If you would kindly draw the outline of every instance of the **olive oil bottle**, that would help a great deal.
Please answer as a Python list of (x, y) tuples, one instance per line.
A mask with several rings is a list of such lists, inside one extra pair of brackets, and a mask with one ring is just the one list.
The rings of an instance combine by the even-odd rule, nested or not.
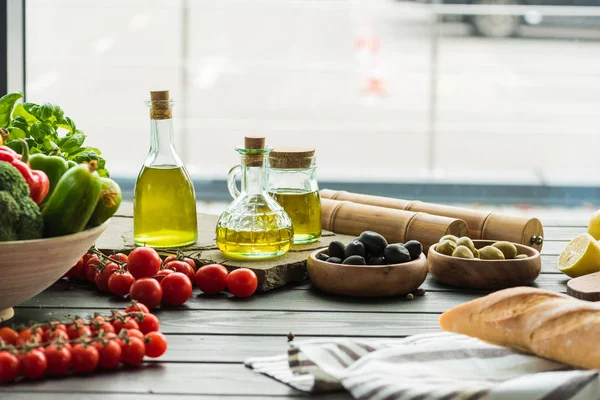
[(153, 247), (180, 247), (195, 243), (198, 237), (195, 194), (193, 184), (188, 173), (174, 148), (173, 137), (172, 108), (174, 101), (169, 98), (169, 91), (151, 92), (151, 100), (147, 103), (150, 107), (151, 127), (151, 142), (149, 154), (141, 170), (136, 182), (134, 197), (134, 241), (136, 245), (145, 245)]

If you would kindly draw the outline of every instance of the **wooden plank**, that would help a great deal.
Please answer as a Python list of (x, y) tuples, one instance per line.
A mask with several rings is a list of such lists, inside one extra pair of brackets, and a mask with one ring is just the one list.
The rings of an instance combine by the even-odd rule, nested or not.
[[(186, 399), (190, 398), (203, 400), (208, 399), (215, 399), (215, 395), (204, 395), (180, 393), (178, 394), (158, 394), (138, 393), (134, 394), (120, 393), (104, 393), (104, 394), (84, 392), (74, 392), (65, 387), (62, 391), (54, 391), (50, 393), (28, 392), (10, 393), (10, 397), (1, 397), (7, 400), (56, 400), (58, 396), (62, 400), (104, 400), (108, 399), (113, 400), (159, 400)], [(218, 400), (245, 400), (249, 399), (256, 400), (272, 400), (293, 398), (297, 399), (307, 398), (321, 400), (349, 400), (353, 398), (346, 392), (312, 395), (307, 395), (299, 392), (288, 395), (255, 395), (250, 393), (241, 395), (218, 395)], [(79, 379), (86, 379), (84, 376)]]
[[(195, 245), (185, 247), (182, 251), (203, 264), (220, 263), (232, 269), (241, 267), (250, 268), (257, 274), (259, 282), (258, 291), (267, 291), (280, 287), (290, 282), (301, 281), (306, 278), (306, 261), (310, 253), (319, 248), (326, 247), (332, 240), (340, 240), (347, 243), (355, 237), (334, 234), (330, 232), (324, 232), (320, 241), (311, 244), (295, 246), (285, 255), (277, 259), (260, 261), (241, 261), (227, 260), (223, 253), (217, 249), (215, 238), (215, 227), (219, 216), (204, 214), (198, 214), (198, 240)], [(133, 217), (114, 217), (103, 235), (98, 239), (96, 246), (105, 253), (122, 252), (127, 253), (135, 247), (133, 240)]]
[(117, 371), (88, 375), (84, 377), (71, 376), (60, 379), (32, 382), (24, 381), (17, 384), (0, 389), (0, 393), (5, 394), (23, 392), (35, 393), (40, 392), (57, 392), (66, 391), (100, 393), (110, 394), (115, 393), (146, 394), (191, 394), (214, 395), (244, 395), (251, 394), (262, 395), (297, 396), (301, 393), (285, 385), (267, 377), (259, 374), (239, 364), (200, 364), (192, 365), (185, 363), (150, 363), (138, 368), (123, 368)]
[(541, 254), (544, 255), (548, 255), (559, 256), (563, 250), (564, 250), (568, 243), (568, 241), (549, 241), (544, 243), (543, 248)]
[(544, 227), (544, 231), (545, 241), (570, 241), (576, 236), (583, 233), (587, 233), (587, 226), (582, 226), (580, 227)]
[[(241, 335), (286, 335), (290, 332), (303, 336), (325, 336), (329, 337), (346, 336), (369, 337), (401, 337), (419, 333), (439, 331), (438, 321), (439, 315), (435, 313), (390, 313), (372, 312), (368, 313), (346, 312), (305, 312), (283, 311), (215, 311), (185, 310), (170, 310), (166, 311), (156, 311), (161, 323), (161, 332), (168, 334), (200, 334), (211, 335), (218, 334)], [(14, 319), (0, 325), (16, 325), (34, 321), (43, 321), (52, 318), (63, 318), (68, 314), (74, 314), (86, 317), (93, 315), (93, 310), (77, 308), (67, 309), (45, 308), (17, 308)]]

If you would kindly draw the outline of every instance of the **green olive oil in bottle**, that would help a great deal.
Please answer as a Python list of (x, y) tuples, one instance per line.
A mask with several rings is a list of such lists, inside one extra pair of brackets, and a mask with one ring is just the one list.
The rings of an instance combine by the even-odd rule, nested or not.
[(191, 179), (176, 151), (173, 141), (173, 134), (172, 107), (175, 101), (169, 98), (169, 91), (155, 91), (151, 93), (151, 100), (146, 103), (150, 106), (151, 129), (151, 138), (150, 151), (137, 179), (135, 187), (134, 200), (134, 241), (136, 245), (145, 245), (153, 247), (180, 247), (195, 243), (198, 236), (195, 193)]

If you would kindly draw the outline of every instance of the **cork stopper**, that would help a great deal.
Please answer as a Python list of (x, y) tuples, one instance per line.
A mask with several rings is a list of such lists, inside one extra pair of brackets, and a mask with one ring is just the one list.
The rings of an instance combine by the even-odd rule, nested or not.
[(274, 168), (291, 169), (296, 169), (309, 168), (313, 163), (315, 153), (315, 149), (305, 148), (275, 148), (269, 155), (270, 167)]
[(172, 111), (169, 96), (169, 90), (163, 90), (161, 91), (151, 91), (150, 94), (151, 105), (150, 112), (150, 118), (155, 120), (172, 119)]
[[(244, 139), (244, 148), (250, 150), (261, 150), (265, 149), (265, 137), (256, 137), (246, 136)], [(265, 154), (261, 152), (254, 153), (250, 153), (246, 154), (244, 162), (245, 165), (251, 167), (260, 167), (263, 165)]]

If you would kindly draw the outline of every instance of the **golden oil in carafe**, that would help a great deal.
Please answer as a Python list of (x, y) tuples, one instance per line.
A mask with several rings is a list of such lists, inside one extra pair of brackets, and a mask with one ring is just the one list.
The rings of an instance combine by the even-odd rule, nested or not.
[(276, 257), (287, 253), (290, 249), (293, 232), (292, 228), (281, 228), (262, 231), (238, 230), (222, 226), (218, 226), (216, 231), (218, 248), (223, 252), (225, 256), (233, 259), (248, 260), (248, 259), (255, 260), (266, 259)]
[(294, 231), (293, 244), (301, 244), (314, 242), (321, 237), (322, 228), (320, 195), (318, 191), (307, 192), (300, 189), (288, 189), (282, 188), (270, 193), (273, 197), (283, 208), (291, 218)]
[(176, 247), (188, 245), (195, 243), (198, 235), (195, 197), (193, 185), (189, 176), (183, 166), (155, 165), (150, 167), (144, 166), (136, 182), (134, 202), (135, 215), (134, 222), (134, 241), (136, 245), (147, 245), (153, 247)]

